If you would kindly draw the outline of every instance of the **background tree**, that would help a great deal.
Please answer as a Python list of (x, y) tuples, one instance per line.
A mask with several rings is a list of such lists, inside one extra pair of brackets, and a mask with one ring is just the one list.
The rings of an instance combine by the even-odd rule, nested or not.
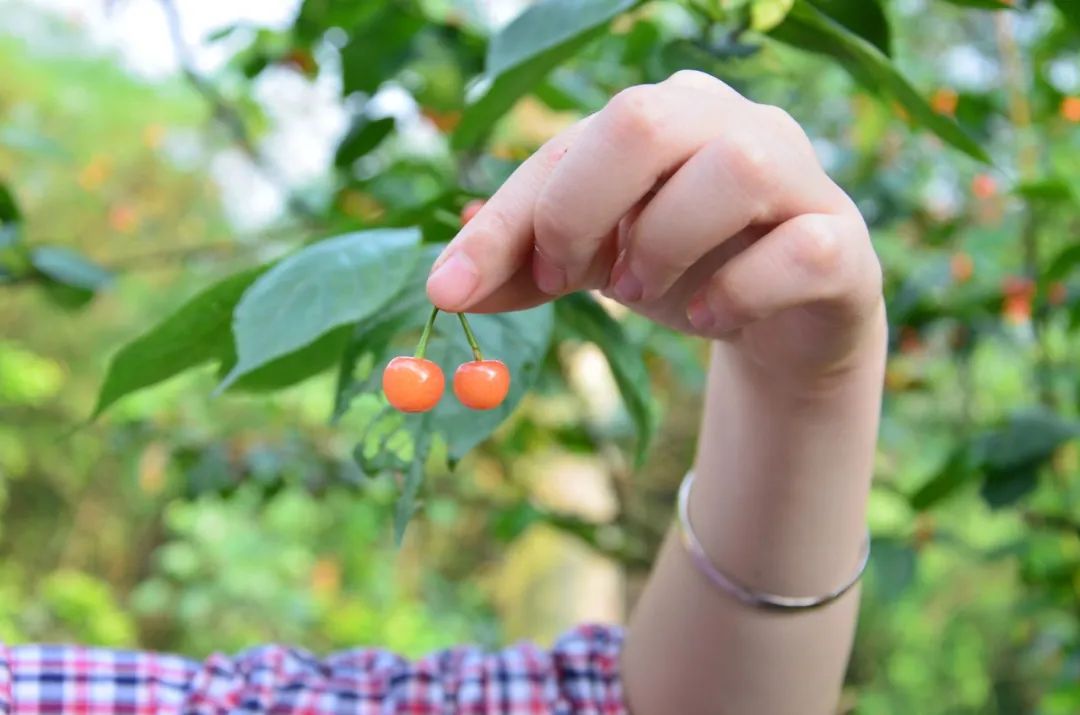
[[(625, 87), (690, 67), (715, 74), (755, 100), (783, 105), (807, 127), (827, 168), (860, 203), (883, 259), (892, 330), (878, 473), (870, 511), (876, 547), (844, 706), (868, 713), (1073, 713), (1080, 709), (1080, 421), (1080, 258), (1077, 204), (1080, 181), (1080, 21), (1074, 2), (795, 0), (541, 0), (496, 32), (470, 1), (306, 2), (288, 29), (233, 26), (214, 39), (237, 50), (222, 71), (201, 75), (182, 39), (182, 6), (163, 1), (185, 80), (147, 87), (99, 59), (41, 56), (9, 36), (0, 43), (0, 149), (0, 326), (0, 490), (4, 495), (0, 638), (64, 638), (205, 652), (276, 638), (318, 648), (377, 642), (412, 653), (467, 638), (494, 644), (509, 635), (546, 635), (549, 623), (518, 628), (503, 605), (514, 588), (479, 577), (519, 548), (538, 529), (569, 534), (628, 574), (628, 601), (668, 523), (676, 483), (691, 458), (704, 348), (582, 293), (541, 308), (472, 321), (487, 353), (507, 361), (515, 375), (507, 405), (489, 414), (467, 413), (448, 398), (432, 414), (404, 417), (387, 409), (377, 387), (383, 364), (411, 348), (429, 309), (422, 289), (427, 269), (469, 200), (487, 195), (547, 136)], [(256, 98), (263, 77), (282, 72), (337, 85), (351, 121), (324, 176), (298, 186), (283, 180), (266, 156), (273, 121)], [(289, 216), (258, 235), (236, 234), (207, 175), (210, 159), (227, 145), (285, 192)], [(545, 496), (545, 473), (567, 455), (591, 466), (614, 496), (614, 508), (588, 510)], [(449, 369), (471, 355), (451, 316), (441, 318), (428, 354)], [(404, 111), (386, 111), (390, 92), (409, 98)]]

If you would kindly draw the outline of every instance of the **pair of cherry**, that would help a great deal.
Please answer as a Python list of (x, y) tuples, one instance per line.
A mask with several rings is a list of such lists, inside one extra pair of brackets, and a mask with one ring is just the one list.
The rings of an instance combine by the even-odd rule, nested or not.
[[(427, 412), (437, 405), (445, 389), (445, 379), (441, 368), (433, 361), (426, 359), (424, 355), (438, 309), (434, 308), (429, 318), (414, 355), (394, 357), (383, 371), (383, 390), (389, 403), (401, 412), (412, 413)], [(509, 390), (510, 374), (506, 365), (498, 360), (485, 360), (464, 314), (458, 313), (459, 318), (475, 359), (459, 366), (454, 375), (453, 386), (454, 394), (463, 405), (472, 409), (481, 410), (493, 409), (502, 404)]]

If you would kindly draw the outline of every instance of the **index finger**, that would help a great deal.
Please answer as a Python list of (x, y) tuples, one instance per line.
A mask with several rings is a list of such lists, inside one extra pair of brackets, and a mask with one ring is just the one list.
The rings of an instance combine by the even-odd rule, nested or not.
[[(495, 311), (524, 307), (550, 299), (535, 288), (531, 279), (530, 262), (534, 240), (533, 221), (535, 200), (556, 165), (589, 118), (585, 118), (546, 143), (522, 164), (459, 232), (436, 261), (427, 282), (428, 297), (434, 305), (445, 311), (458, 312), (482, 306)], [(491, 307), (493, 296), (497, 305)]]

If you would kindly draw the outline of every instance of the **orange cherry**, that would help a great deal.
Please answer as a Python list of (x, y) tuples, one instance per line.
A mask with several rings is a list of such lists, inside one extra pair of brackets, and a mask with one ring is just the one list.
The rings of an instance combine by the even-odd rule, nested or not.
[(502, 404), (508, 394), (510, 383), (510, 373), (506, 365), (498, 360), (475, 360), (460, 365), (454, 375), (453, 388), (458, 400), (467, 407), (477, 410), (491, 410)]
[(391, 405), (402, 412), (411, 413), (428, 412), (436, 406), (444, 392), (445, 382), (442, 370), (436, 363), (420, 357), (400, 356), (391, 360), (384, 370), (382, 383), (383, 391)]
[(460, 222), (463, 227), (465, 225), (476, 216), (486, 203), (486, 201), (482, 199), (474, 199), (466, 203), (462, 209), (460, 215)]

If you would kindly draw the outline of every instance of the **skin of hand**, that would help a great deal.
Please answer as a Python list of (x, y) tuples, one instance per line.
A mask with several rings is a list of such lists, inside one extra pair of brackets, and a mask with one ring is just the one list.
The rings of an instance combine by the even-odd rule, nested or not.
[[(828, 592), (852, 573), (865, 535), (865, 503), (873, 464), (886, 338), (880, 267), (864, 222), (851, 199), (824, 173), (802, 128), (782, 109), (753, 103), (713, 76), (683, 70), (662, 83), (626, 88), (598, 112), (560, 133), (525, 161), (448, 246), (434, 266), (426, 288), (433, 303), (444, 310), (485, 312), (524, 309), (576, 290), (597, 289), (664, 326), (715, 340), (690, 513), (713, 563), (749, 587), (791, 596)], [(787, 615), (747, 609), (707, 584), (673, 539), (668, 539), (631, 621), (622, 666), (629, 705), (635, 715), (750, 713), (817, 715), (835, 711), (857, 610), (857, 589), (824, 609)]]

